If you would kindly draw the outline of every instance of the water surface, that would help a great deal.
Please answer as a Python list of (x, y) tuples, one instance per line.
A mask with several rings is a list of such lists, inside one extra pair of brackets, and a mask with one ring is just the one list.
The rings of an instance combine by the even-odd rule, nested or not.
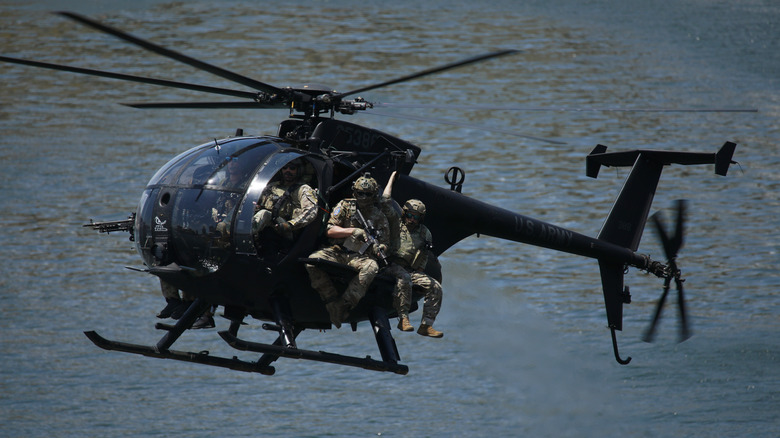
[[(269, 377), (101, 351), (81, 334), (94, 328), (109, 338), (149, 344), (161, 336), (152, 327), (162, 302), (155, 278), (122, 268), (142, 264), (126, 235), (98, 235), (79, 226), (89, 219), (122, 219), (134, 209), (146, 182), (172, 155), (241, 127), (250, 133), (274, 133), (285, 111), (142, 111), (120, 106), (117, 102), (204, 99), (197, 93), (0, 65), (1, 242), (7, 258), (0, 280), (0, 417), (4, 436), (617, 436), (776, 436), (780, 430), (779, 254), (780, 164), (779, 7), (768, 1), (559, 1), (497, 2), (490, 6), (455, 1), (395, 2), (392, 7), (341, 0), (297, 4), (288, 2), (169, 2), (149, 0), (127, 6), (117, 2), (5, 2), (0, 20), (0, 54), (226, 87), (233, 84), (125, 44), (49, 13), (56, 8), (81, 12), (164, 45), (278, 86), (315, 82), (346, 90), (501, 48), (522, 49), (522, 54), (371, 92), (363, 96), (371, 101), (452, 105), (454, 109), (405, 113), (458, 120), (566, 142), (555, 145), (474, 129), (358, 114), (353, 120), (415, 142), (425, 150), (412, 175), (443, 186), (445, 169), (456, 164), (467, 170), (465, 193), (589, 235), (596, 235), (627, 172), (606, 168), (596, 180), (584, 176), (584, 157), (597, 143), (624, 149), (640, 147), (714, 152), (727, 140), (739, 144), (728, 178), (717, 177), (708, 166), (666, 168), (653, 206), (668, 213), (674, 199), (690, 199), (689, 230), (681, 258), (695, 337), (677, 345), (674, 308), (667, 308), (656, 344), (639, 340), (661, 291), (661, 281), (632, 270), (626, 277), (635, 301), (627, 307), (620, 353), (635, 358), (628, 367), (614, 363), (605, 317), (595, 261), (489, 238), (470, 237), (443, 255), (445, 300), (437, 325), (446, 335), (440, 341), (399, 333), (396, 341), (410, 375), (399, 376), (291, 360), (278, 362), (277, 375)], [(378, 354), (368, 326), (356, 331), (304, 332), (299, 341), (305, 348), (357, 355)], [(759, 108), (759, 113), (677, 113), (461, 111), (457, 106), (472, 104), (537, 108)], [(211, 330), (186, 333), (176, 348), (236, 356)], [(662, 250), (649, 229), (639, 249), (660, 259)], [(256, 321), (241, 330), (257, 341), (271, 340)]]

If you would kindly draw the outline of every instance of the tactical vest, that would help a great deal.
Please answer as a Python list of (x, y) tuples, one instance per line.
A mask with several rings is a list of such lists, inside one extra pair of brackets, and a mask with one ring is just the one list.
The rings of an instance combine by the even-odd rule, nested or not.
[[(339, 202), (333, 211), (328, 223), (331, 225), (336, 225), (345, 228), (363, 228), (356, 216), (356, 212), (358, 207), (357, 202), (354, 198), (346, 198)], [(364, 215), (365, 219), (372, 223), (373, 227), (377, 229), (380, 234), (378, 238), (382, 244), (387, 245), (389, 237), (389, 231), (387, 228), (387, 219), (377, 207), (373, 206), (368, 213)], [(338, 245), (343, 245), (345, 238), (339, 239), (329, 239), (331, 244)]]
[(286, 189), (277, 182), (273, 182), (267, 187), (259, 204), (259, 208), (268, 210), (272, 212), (272, 219), (274, 220), (278, 217), (291, 218), (295, 209), (300, 207), (298, 204), (299, 195), (297, 192), (303, 187), (299, 184), (294, 184)]
[(405, 224), (401, 222), (398, 239), (398, 248), (393, 258), (395, 262), (406, 268), (417, 270), (423, 269), (427, 261), (428, 248), (431, 243), (432, 236), (429, 230), (424, 225), (420, 224), (415, 230), (410, 231)]

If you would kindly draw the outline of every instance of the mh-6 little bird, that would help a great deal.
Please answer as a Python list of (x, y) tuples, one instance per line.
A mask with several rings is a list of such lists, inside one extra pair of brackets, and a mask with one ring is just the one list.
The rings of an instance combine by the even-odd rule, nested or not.
[[(148, 50), (250, 88), (249, 92), (40, 62), (2, 56), (4, 62), (242, 98), (236, 102), (153, 103), (128, 104), (138, 108), (209, 108), (286, 109), (290, 116), (280, 124), (276, 135), (250, 136), (239, 131), (232, 137), (211, 141), (181, 153), (156, 172), (144, 190), (136, 211), (125, 221), (88, 223), (101, 232), (129, 231), (148, 273), (196, 298), (175, 325), (156, 324), (165, 333), (157, 343), (150, 346), (111, 341), (90, 330), (86, 334), (98, 347), (159, 358), (177, 360), (273, 375), (273, 362), (280, 358), (304, 359), (406, 374), (409, 368), (401, 363), (388, 318), (396, 316), (391, 301), (392, 279), (378, 275), (367, 293), (346, 319), (354, 327), (363, 320), (371, 323), (381, 358), (356, 357), (299, 348), (298, 337), (306, 329), (325, 330), (333, 328), (324, 302), (312, 288), (304, 264), (315, 264), (331, 273), (341, 290), (356, 272), (349, 267), (308, 258), (321, 244), (330, 208), (348, 195), (353, 182), (367, 171), (382, 185), (397, 171), (393, 198), (401, 203), (414, 197), (427, 205), (426, 224), (434, 239), (425, 273), (441, 281), (441, 270), (436, 257), (464, 238), (478, 233), (595, 259), (600, 269), (608, 323), (617, 362), (629, 363), (619, 355), (615, 332), (621, 330), (623, 305), (631, 301), (624, 276), (630, 266), (665, 279), (664, 290), (649, 336), (673, 280), (678, 291), (684, 338), (688, 336), (681, 275), (675, 259), (683, 241), (684, 204), (680, 202), (675, 230), (670, 236), (655, 217), (667, 260), (659, 262), (637, 251), (664, 165), (714, 164), (717, 175), (726, 175), (736, 144), (727, 141), (716, 153), (704, 153), (646, 150), (607, 152), (606, 146), (597, 145), (586, 158), (587, 175), (595, 178), (601, 166), (627, 166), (631, 171), (597, 238), (587, 236), (462, 195), (462, 170), (452, 167), (446, 178), (451, 187), (442, 188), (409, 176), (422, 149), (384, 132), (336, 119), (334, 115), (370, 111), (376, 106), (356, 94), (514, 53), (510, 50), (498, 51), (345, 92), (338, 92), (322, 87), (278, 88), (168, 49), (80, 15), (63, 11), (60, 15)], [(282, 241), (277, 233), (253, 233), (252, 220), (259, 197), (280, 171), (291, 162), (301, 163), (302, 176), (317, 193), (317, 218), (301, 230), (294, 241)], [(256, 362), (170, 349), (176, 341), (211, 306), (222, 306), (231, 326), (218, 334), (233, 348), (262, 354)], [(277, 338), (270, 343), (248, 341), (237, 336), (246, 317), (267, 322), (262, 326)], [(230, 165), (231, 178), (222, 178)]]

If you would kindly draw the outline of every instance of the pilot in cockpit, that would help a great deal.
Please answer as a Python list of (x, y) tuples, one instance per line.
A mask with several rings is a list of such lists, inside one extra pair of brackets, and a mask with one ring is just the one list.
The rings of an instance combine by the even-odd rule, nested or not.
[(281, 236), (288, 240), (293, 240), (300, 230), (313, 221), (317, 215), (317, 197), (313, 189), (301, 180), (303, 164), (299, 158), (286, 164), (278, 173), (275, 179), (265, 189), (255, 207), (255, 213), (252, 220), (252, 229), (253, 235), (258, 236), (265, 228), (270, 227)]
[(239, 156), (230, 156), (225, 159), (226, 163), (209, 179), (208, 184), (229, 188), (234, 188), (244, 183), (246, 175), (246, 169), (243, 168), (239, 162)]

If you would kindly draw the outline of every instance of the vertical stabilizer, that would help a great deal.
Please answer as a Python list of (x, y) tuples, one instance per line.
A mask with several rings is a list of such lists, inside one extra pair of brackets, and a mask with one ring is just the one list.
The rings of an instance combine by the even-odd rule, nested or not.
[(599, 239), (636, 251), (639, 245), (643, 230), (646, 223), (663, 167), (663, 161), (653, 160), (653, 154), (639, 153), (634, 162), (632, 169), (623, 186), (598, 236)]

